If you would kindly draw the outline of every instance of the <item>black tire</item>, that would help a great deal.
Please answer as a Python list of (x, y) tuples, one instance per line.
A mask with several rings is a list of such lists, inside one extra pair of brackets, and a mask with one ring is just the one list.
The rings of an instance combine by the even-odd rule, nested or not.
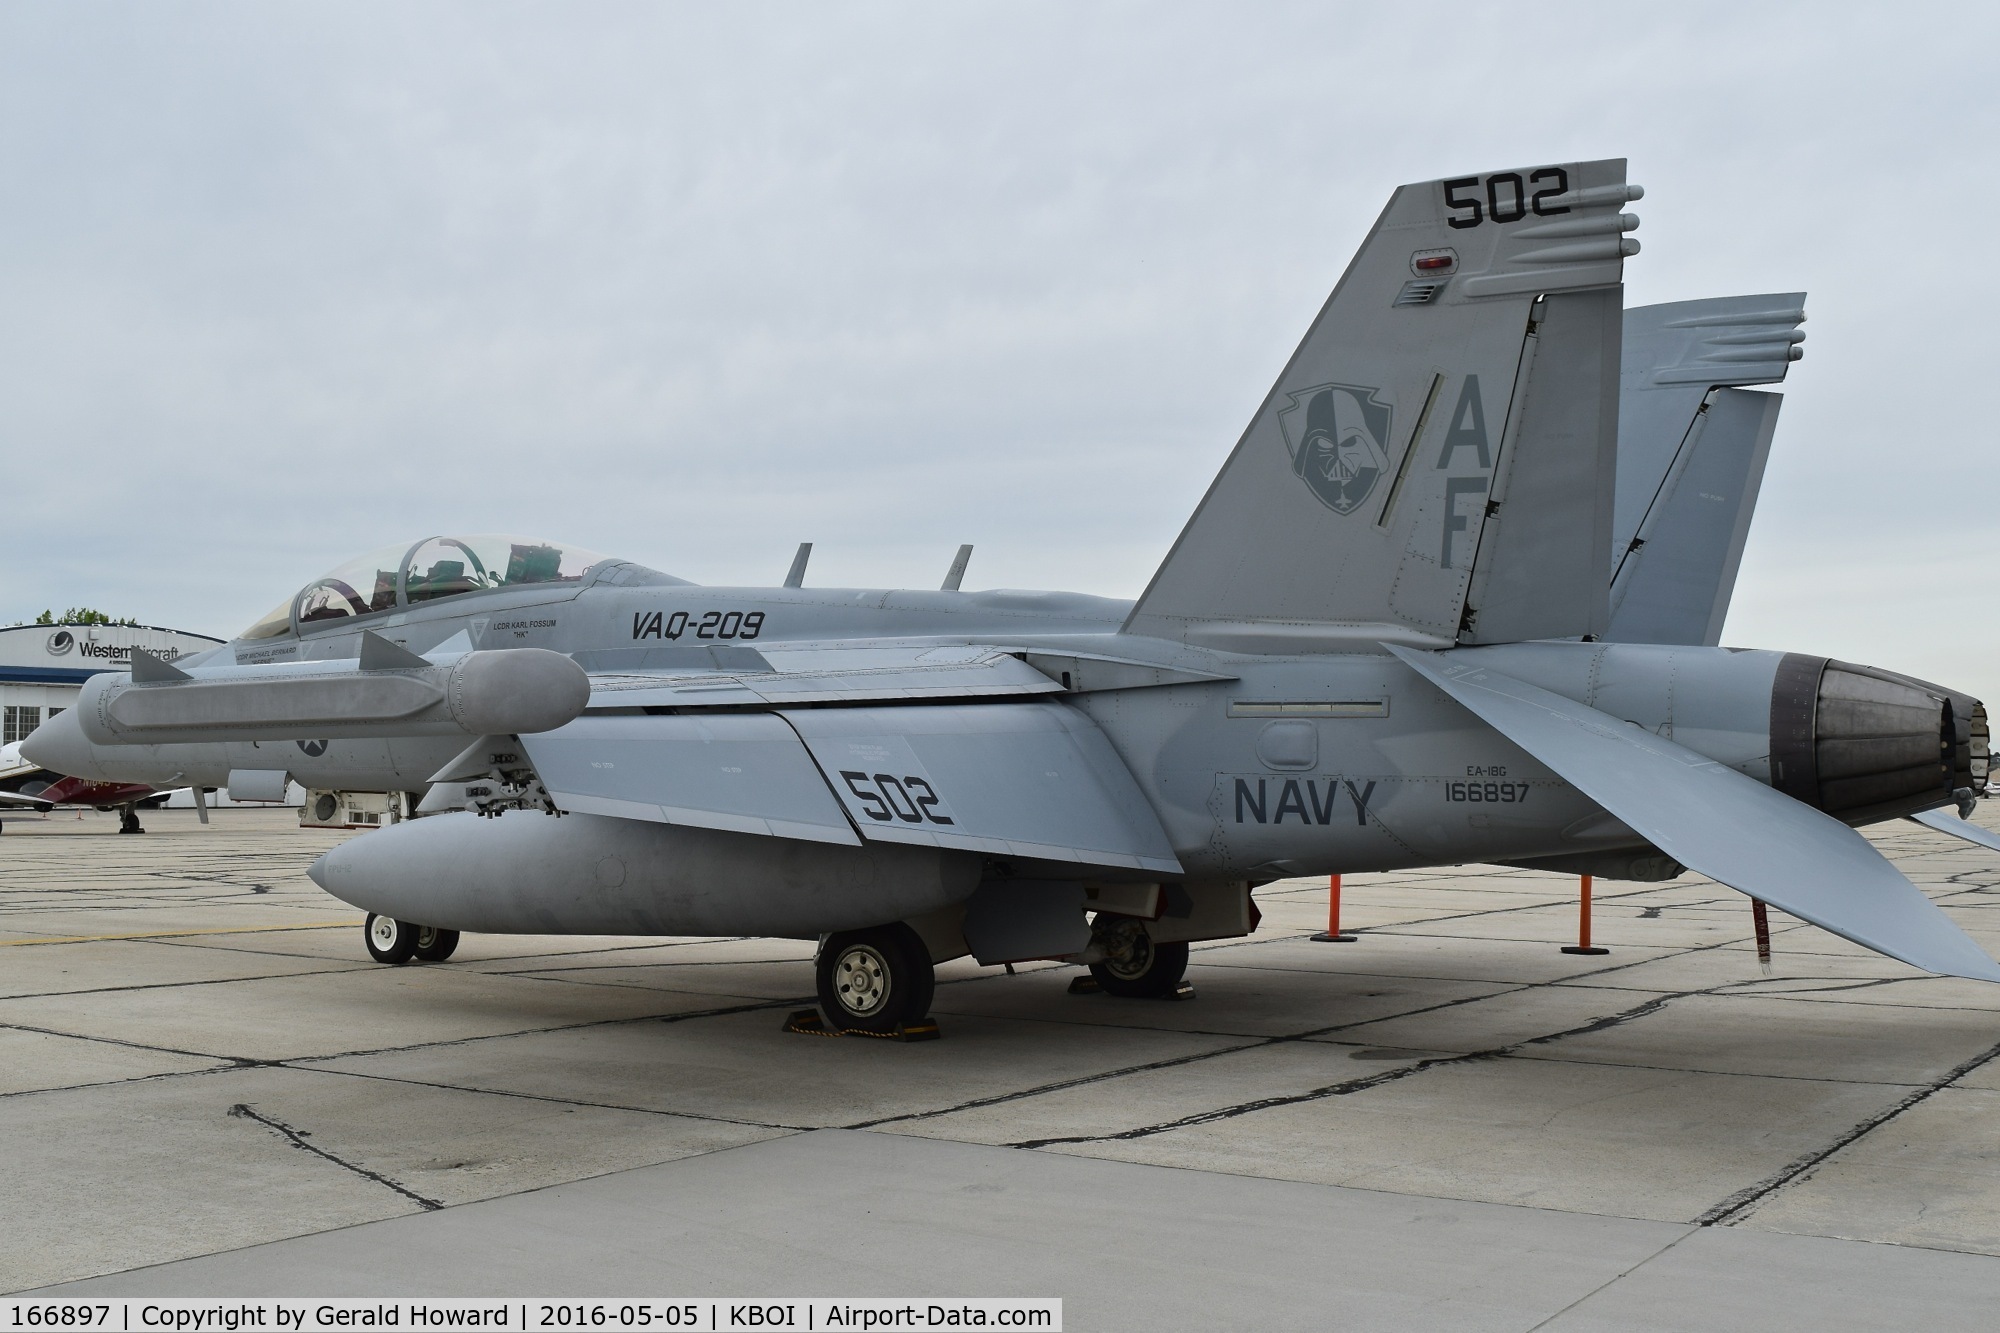
[(1104, 994), (1130, 998), (1156, 998), (1173, 992), (1183, 979), (1190, 954), (1187, 942), (1157, 943), (1150, 938), (1143, 923), (1134, 918), (1100, 916), (1093, 921), (1093, 942), (1104, 946), (1109, 956), (1102, 962), (1091, 964), (1089, 970)]
[(832, 934), (821, 946), (816, 961), (817, 993), (822, 1014), (830, 1027), (841, 1030), (889, 1033), (899, 1025), (918, 1021), (928, 1014), (934, 993), (935, 977), (928, 949), (908, 925), (894, 924)]
[(364, 924), (364, 938), (368, 952), (375, 961), (389, 965), (401, 965), (411, 960), (416, 948), (418, 928), (410, 924), (370, 913)]
[(441, 962), (446, 960), (454, 953), (460, 942), (460, 932), (433, 927), (416, 927), (413, 957), (420, 962)]

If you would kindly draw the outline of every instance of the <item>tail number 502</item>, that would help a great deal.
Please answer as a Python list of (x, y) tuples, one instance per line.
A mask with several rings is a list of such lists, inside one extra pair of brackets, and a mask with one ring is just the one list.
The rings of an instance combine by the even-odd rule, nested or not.
[(1553, 216), (1570, 213), (1570, 207), (1549, 202), (1569, 191), (1569, 179), (1565, 168), (1549, 167), (1533, 171), (1524, 179), (1520, 173), (1504, 172), (1485, 177), (1458, 178), (1442, 182), (1445, 203), (1455, 214), (1446, 220), (1455, 229), (1474, 228), (1487, 221), (1504, 224), (1519, 221), (1528, 215)]
[(869, 774), (860, 771), (842, 770), (840, 775), (868, 818), (885, 823), (897, 820), (909, 824), (953, 825), (955, 821), (943, 812), (943, 804), (930, 782), (919, 776), (907, 775), (900, 777), (885, 773)]

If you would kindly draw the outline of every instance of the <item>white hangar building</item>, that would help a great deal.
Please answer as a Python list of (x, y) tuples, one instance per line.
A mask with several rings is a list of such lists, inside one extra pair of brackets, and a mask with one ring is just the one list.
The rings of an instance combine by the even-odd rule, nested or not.
[(138, 646), (172, 660), (218, 646), (223, 640), (176, 630), (148, 626), (31, 624), (0, 628), (0, 745), (26, 738), (44, 719), (74, 704), (84, 682), (93, 674), (129, 669), (132, 649)]

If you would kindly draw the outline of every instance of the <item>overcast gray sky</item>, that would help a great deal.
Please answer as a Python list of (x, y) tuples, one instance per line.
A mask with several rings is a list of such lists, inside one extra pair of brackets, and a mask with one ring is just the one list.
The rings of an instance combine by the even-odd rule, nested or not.
[(1760, 291), (1809, 290), (1808, 357), (1796, 367), (1726, 641), (1871, 660), (2000, 697), (1987, 549), (1993, 535), (1995, 290), (1994, 5), (1603, 4), (84, 4), (15, 2), (0, 9), (0, 455), (5, 471), (0, 624), (75, 603), (226, 635), (350, 553), (434, 531), (524, 531), (624, 555), (701, 582), (776, 582), (798, 540), (815, 540), (813, 583), (935, 586), (957, 542), (978, 543), (967, 586), (1063, 587), (1129, 597), (1140, 590), (1395, 184), (1530, 162), (1624, 155), (1647, 190), (1627, 304)]

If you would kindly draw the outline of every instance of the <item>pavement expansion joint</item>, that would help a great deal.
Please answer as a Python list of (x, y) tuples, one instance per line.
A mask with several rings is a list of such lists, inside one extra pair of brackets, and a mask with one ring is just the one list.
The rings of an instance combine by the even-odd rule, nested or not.
[(417, 1193), (386, 1175), (352, 1163), (325, 1149), (308, 1141), (310, 1134), (274, 1117), (259, 1112), (247, 1104), (237, 1103), (228, 1110), (231, 1116), (251, 1120), (276, 1132), (296, 1148), (312, 1154), (356, 1175), (383, 1185), (427, 1210), (438, 1210), (445, 1206), (442, 1202)]
[(2000, 1043), (1962, 1063), (1929, 1084), (1913, 1091), (1878, 1114), (1862, 1121), (1830, 1143), (1799, 1157), (1771, 1176), (1725, 1199), (1695, 1219), (1699, 1226), (1714, 1226), (1744, 1216), (1762, 1202), (1815, 1167), (1928, 1099), (1954, 1082), (2000, 1056)]
[(536, 1102), (575, 1108), (614, 1111), (645, 1116), (794, 1132), (808, 1132), (822, 1126), (706, 1114), (685, 1110), (573, 1097), (422, 1079), (373, 1071), (322, 1068), (304, 1063), (272, 1062), (271, 1066), (296, 1072), (357, 1079), (478, 1096)]
[[(1621, 1012), (1571, 1028), (1532, 1037), (1500, 1047), (1416, 1061), (1410, 1065), (1339, 1082), (1299, 1093), (1257, 1099), (1152, 1124), (1104, 1134), (1049, 1137), (1016, 1141), (1007, 1146), (1032, 1149), (1060, 1145), (1133, 1140), (1238, 1117), (1265, 1110), (1357, 1094), (1440, 1068), (1503, 1059), (1526, 1047), (1604, 1031), (1660, 1011), (1672, 1000), (1709, 992), (1692, 990), (1655, 997)], [(1261, 1044), (1269, 1045), (1300, 1038), (1282, 1036)]]

